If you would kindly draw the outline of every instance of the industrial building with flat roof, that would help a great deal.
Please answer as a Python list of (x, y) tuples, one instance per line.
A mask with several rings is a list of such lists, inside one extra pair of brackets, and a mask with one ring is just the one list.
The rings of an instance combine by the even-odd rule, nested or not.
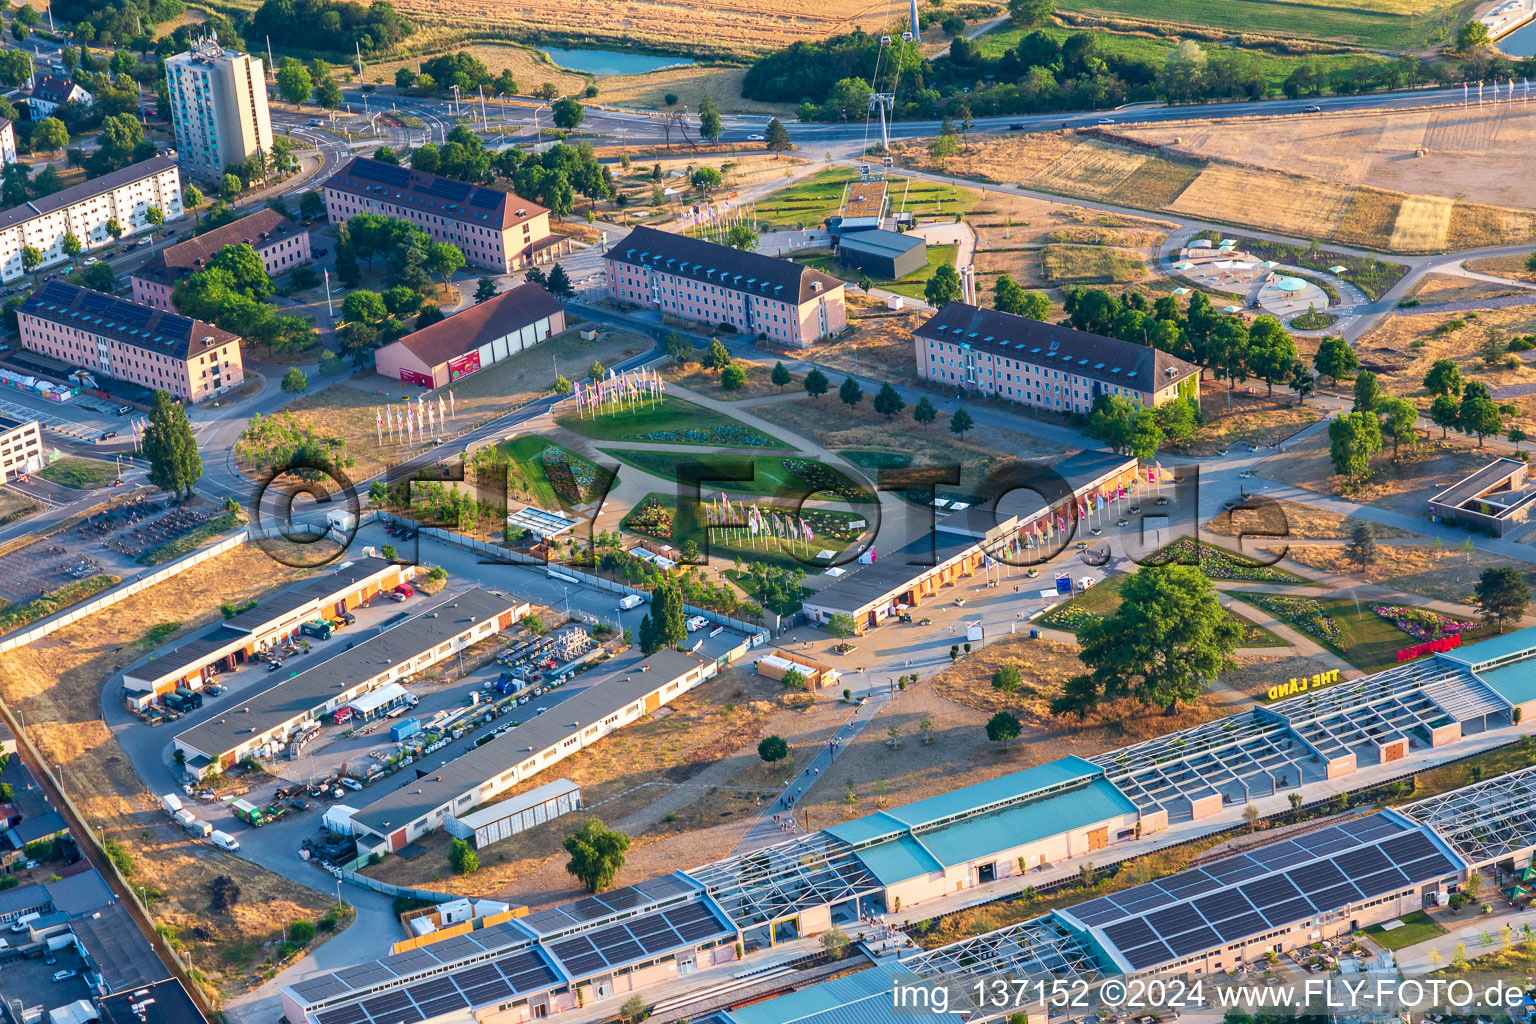
[(883, 280), (895, 281), (926, 268), (928, 261), (926, 242), (922, 236), (875, 229), (844, 232), (837, 242), (837, 257), (839, 264)]
[(507, 628), (528, 612), (528, 603), (475, 587), (441, 601), (403, 623), (351, 647), (268, 688), (175, 737), (175, 744), (191, 771), (228, 767), (248, 756), (271, 756), (272, 748), (284, 744), (305, 725), (382, 685), (406, 678), (472, 644)]
[(1511, 528), (1527, 523), (1536, 504), (1536, 484), (1532, 484), (1527, 463), (1513, 458), (1500, 458), (1477, 470), (1429, 499), (1429, 509), (1432, 520), (1481, 529), (1502, 537)]
[(448, 817), (464, 815), (586, 746), (652, 712), (716, 674), (719, 668), (713, 660), (664, 648), (632, 668), (611, 673), (550, 710), (508, 730), (405, 787), (393, 789), (352, 815), (352, 827), (362, 846), (394, 852), (431, 829), (444, 827)]
[(813, 623), (824, 624), (837, 614), (850, 615), (860, 633), (898, 614), (902, 606), (914, 607), (1003, 554), (1021, 551), (1050, 537), (1064, 536), (1076, 520), (1076, 509), (1084, 502), (1104, 503), (1126, 500), (1137, 479), (1137, 459), (1105, 452), (1083, 451), (1062, 460), (1028, 484), (1044, 503), (1038, 507), (1015, 512), (978, 506), (938, 517), (931, 532), (918, 536), (898, 550), (879, 553), (872, 562), (848, 566), (833, 582), (805, 599), (803, 607)]
[(280, 644), (296, 635), (304, 621), (346, 613), (410, 578), (413, 568), (370, 555), (341, 564), (334, 570), (272, 596), (205, 631), (159, 651), (124, 672), (123, 683), (129, 706), (139, 710), (180, 686), (197, 689), (210, 678), (215, 667), (232, 670), (258, 652)]

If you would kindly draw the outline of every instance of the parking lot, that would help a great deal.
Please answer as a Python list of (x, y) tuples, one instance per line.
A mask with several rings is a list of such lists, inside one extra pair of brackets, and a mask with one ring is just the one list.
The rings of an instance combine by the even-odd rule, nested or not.
[[(26, 1011), (40, 1007), (46, 1020), (46, 1012), (80, 999), (91, 999), (92, 995), (82, 976), (85, 966), (83, 960), (73, 946), (53, 953), (38, 953), (24, 956), (18, 955), (4, 961), (0, 971), (0, 994), (14, 1006), (19, 1003), (23, 1010), (18, 1019), (32, 1019)], [(75, 971), (75, 976), (56, 982), (52, 980), (55, 974), (62, 971)]]

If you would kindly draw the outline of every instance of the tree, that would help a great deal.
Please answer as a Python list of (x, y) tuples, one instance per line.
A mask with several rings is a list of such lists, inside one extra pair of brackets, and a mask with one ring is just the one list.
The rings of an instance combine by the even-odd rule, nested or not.
[(49, 116), (38, 121), (33, 129), (32, 140), (33, 149), (42, 152), (51, 151), (56, 152), (64, 150), (69, 145), (69, 133), (64, 123), (57, 118)]
[(460, 249), (451, 243), (435, 242), (428, 247), (426, 265), (442, 279), (445, 287), (449, 285), (452, 275), (466, 265), (466, 259)]
[(361, 323), (376, 324), (388, 315), (388, 309), (381, 295), (370, 290), (360, 290), (349, 293), (345, 298), (343, 304), (343, 321), (350, 323)]
[(1087, 429), (1087, 435), (1119, 454), (1124, 454), (1130, 444), (1132, 429), (1132, 419), (1137, 410), (1130, 400), (1120, 396), (1101, 394), (1094, 399), (1091, 409)]
[(299, 106), (310, 99), (314, 88), (314, 83), (307, 69), (298, 61), (290, 61), (276, 71), (276, 81), (280, 97), (287, 102)]
[(789, 753), (788, 743), (779, 735), (769, 735), (760, 741), (757, 748), (761, 760), (770, 764), (785, 759)]
[(1308, 394), (1315, 390), (1316, 382), (1312, 372), (1305, 363), (1298, 359), (1292, 365), (1289, 378), (1287, 382), (1297, 394), (1297, 404), (1303, 402)]
[(34, 246), (27, 245), (22, 248), (22, 265), (25, 273), (34, 274), (43, 262), (43, 253)]
[(959, 407), (952, 416), (949, 425), (950, 432), (955, 434), (963, 440), (964, 434), (974, 427), (974, 422), (971, 416), (964, 407)]
[(774, 116), (768, 124), (765, 134), (765, 147), (768, 151), (778, 153), (789, 151), (794, 148), (788, 132), (784, 125)]
[(847, 613), (836, 613), (827, 620), (827, 630), (833, 637), (844, 638), (851, 637), (857, 634), (857, 624), (851, 615)]
[(717, 371), (722, 371), (732, 363), (732, 358), (728, 350), (720, 339), (716, 338), (712, 340), (702, 361), (705, 368)]
[(925, 429), (937, 419), (937, 409), (927, 396), (923, 394), (914, 408), (913, 419)]
[(1346, 554), (1363, 572), (1367, 566), (1375, 561), (1378, 550), (1375, 529), (1371, 522), (1364, 521), (1356, 523), (1346, 546)]
[(1348, 486), (1353, 487), (1369, 476), (1371, 459), (1380, 453), (1382, 445), (1380, 422), (1374, 414), (1365, 411), (1339, 415), (1329, 424), (1330, 456), (1335, 473), (1346, 477)]
[(1268, 394), (1272, 395), (1274, 383), (1287, 379), (1298, 355), (1294, 340), (1283, 328), (1278, 319), (1265, 313), (1255, 319), (1249, 330), (1248, 364), (1253, 373), (1266, 383)]
[(240, 194), (244, 186), (239, 177), (232, 173), (225, 173), (220, 180), (218, 191), (221, 199), (227, 203), (233, 202)]
[(1354, 400), (1353, 411), (1360, 412), (1374, 412), (1383, 395), (1382, 389), (1376, 374), (1369, 370), (1361, 370), (1355, 380), (1354, 385)]
[(185, 500), (192, 496), (194, 486), (203, 473), (203, 463), (184, 408), (170, 393), (162, 390), (154, 393), (149, 422), (143, 432), (143, 454), (150, 464), (149, 481), (164, 491)]
[(825, 394), (829, 388), (829, 383), (825, 375), (818, 368), (812, 368), (803, 379), (803, 388), (809, 397), (818, 398)]
[(189, 184), (182, 189), (182, 200), (184, 209), (192, 211), (196, 221), (197, 217), (196, 211), (205, 199), (204, 194), (194, 185)]
[(619, 1009), (619, 1018), (622, 1024), (638, 1024), (645, 1019), (645, 999), (637, 992), (626, 999)]
[(725, 241), (728, 246), (745, 251), (755, 251), (760, 241), (758, 234), (748, 224), (735, 224), (727, 231)]
[(1519, 619), (1524, 613), (1529, 603), (1529, 590), (1519, 569), (1512, 566), (1494, 566), (1483, 570), (1475, 587), (1475, 600), (1482, 609), (1486, 620), (1497, 623), (1501, 634), (1509, 621)]
[(1021, 734), (1022, 726), (1018, 718), (1010, 712), (1001, 711), (994, 714), (986, 724), (986, 734), (989, 741), (997, 743), (1006, 748), (1008, 741), (1016, 738)]
[(553, 297), (562, 300), (567, 299), (574, 295), (574, 288), (563, 265), (556, 263), (549, 274), (546, 288)]
[(327, 110), (334, 111), (343, 104), (343, 94), (341, 88), (333, 78), (328, 77), (318, 83), (315, 90), (315, 98), (318, 105)]
[(1502, 412), (1484, 383), (1473, 381), (1465, 386), (1461, 403), (1458, 410), (1458, 425), (1463, 433), (1477, 435), (1479, 449), (1483, 446), (1484, 436), (1499, 434), (1503, 428)]
[(840, 929), (834, 926), (828, 931), (822, 934), (820, 940), (821, 947), (826, 959), (834, 962), (842, 959), (850, 942), (849, 937)]
[(310, 190), (300, 196), (298, 209), (301, 218), (307, 221), (312, 221), (325, 216), (326, 210), (324, 198), (319, 190)]
[(724, 391), (738, 391), (745, 385), (747, 377), (745, 369), (739, 365), (733, 364), (724, 369), (721, 373), (721, 386)]
[(1016, 663), (1010, 662), (1005, 664), (992, 675), (991, 682), (993, 688), (1006, 693), (1013, 694), (1022, 684), (1022, 672)]
[(1486, 48), (1490, 43), (1490, 35), (1487, 26), (1477, 19), (1465, 23), (1458, 29), (1456, 40), (1457, 49), (1464, 54), (1469, 54), (1479, 49)]
[(248, 244), (243, 243), (238, 245), (228, 245), (221, 249), (208, 260), (207, 268), (228, 274), (230, 287), (244, 296), (259, 302), (268, 299), (274, 291), (274, 287), (261, 256)]
[(790, 372), (781, 361), (777, 361), (770, 375), (770, 381), (779, 388), (781, 393), (784, 387), (788, 385), (792, 380), (792, 376)]
[(1528, 436), (1524, 430), (1517, 426), (1510, 426), (1506, 432), (1506, 438), (1515, 448), (1517, 454), (1521, 452), (1521, 444), (1528, 440)]
[(423, 301), (419, 292), (405, 285), (393, 285), (379, 295), (389, 314), (396, 317), (404, 317), (419, 311)]
[(307, 389), (308, 383), (307, 375), (296, 365), (288, 369), (283, 378), (281, 386), (283, 391), (290, 393), (301, 393)]
[(1319, 374), (1330, 378), (1336, 386), (1341, 378), (1352, 376), (1359, 367), (1359, 361), (1354, 351), (1344, 339), (1339, 337), (1327, 337), (1322, 340), (1314, 357), (1313, 364)]
[(706, 94), (701, 99), (698, 106), (699, 130), (700, 136), (711, 143), (717, 142), (722, 132), (722, 121), (718, 110), (712, 98)]
[(151, 225), (157, 228), (164, 224), (165, 216), (163, 210), (156, 206), (150, 206), (145, 209), (145, 220)]
[(692, 342), (686, 337), (675, 332), (669, 332), (663, 340), (662, 348), (679, 365), (685, 365), (691, 358), (693, 351)]
[(1009, 14), (1015, 26), (1020, 28), (1038, 26), (1049, 21), (1055, 10), (1054, 0), (1009, 0), (1008, 7)]
[(857, 406), (862, 400), (864, 393), (861, 387), (853, 377), (847, 376), (839, 387), (839, 398), (845, 404), (851, 407)]
[(554, 392), (558, 395), (564, 396), (571, 394), (573, 387), (571, 381), (563, 375), (557, 375), (553, 387)]
[(455, 838), (450, 842), (449, 860), (450, 866), (456, 874), (469, 874), (478, 870), (480, 866), (478, 855), (474, 848), (465, 840), (461, 838)]
[(1243, 814), (1243, 819), (1250, 831), (1254, 831), (1261, 816), (1258, 808), (1250, 802), (1245, 807)]
[(905, 403), (891, 383), (886, 380), (873, 400), (873, 407), (876, 412), (886, 416), (888, 421), (904, 409)]
[(579, 127), (583, 122), (585, 114), (585, 106), (572, 97), (566, 97), (554, 102), (552, 109), (552, 115), (555, 126), (563, 130), (572, 131)]
[(1440, 359), (1435, 361), (1423, 380), (1423, 385), (1433, 396), (1450, 396), (1459, 399), (1465, 382), (1457, 364), (1450, 359)]
[(300, 918), (288, 923), (287, 929), (288, 939), (293, 942), (303, 945), (312, 941), (317, 933), (317, 925), (312, 921)]
[(1051, 702), (1052, 714), (1082, 713), (1102, 698), (1130, 697), (1170, 712), (1180, 704), (1194, 701), (1216, 676), (1235, 667), (1231, 656), (1242, 637), (1243, 628), (1225, 612), (1209, 579), (1197, 566), (1173, 565), (1142, 567), (1121, 584), (1122, 604), (1114, 613), (1089, 621), (1079, 630), (1080, 658), (1090, 671), (1070, 681), (1063, 694)]
[(719, 170), (712, 167), (702, 166), (695, 169), (690, 177), (690, 184), (702, 194), (707, 195), (720, 188), (723, 180)]
[(648, 655), (669, 647), (678, 648), (685, 642), (687, 633), (685, 622), (684, 601), (678, 583), (664, 579), (653, 589), (649, 613), (642, 619), (638, 640), (643, 654)]
[(582, 828), (565, 839), (563, 845), (570, 858), (566, 867), (567, 872), (585, 885), (594, 894), (610, 885), (623, 866), (631, 841), (629, 835), (608, 828), (596, 817), (587, 819)]
[(951, 302), (959, 300), (962, 292), (960, 279), (958, 273), (952, 265), (946, 263), (939, 266), (924, 287), (925, 300), (936, 308), (941, 308)]
[(1417, 444), (1418, 440), (1416, 425), (1418, 418), (1418, 410), (1410, 400), (1388, 396), (1377, 401), (1375, 413), (1382, 422), (1385, 436), (1390, 437), (1393, 443), (1393, 459), (1397, 457), (1400, 444), (1406, 444), (1411, 448)]
[(61, 249), (66, 256), (73, 258), (79, 255), (83, 248), (81, 241), (78, 236), (68, 232), (61, 241)]
[(1440, 394), (1433, 401), (1429, 414), (1431, 421), (1442, 429), (1442, 439), (1446, 436), (1448, 429), (1455, 428), (1459, 429), (1460, 423), (1460, 403), (1457, 397), (1449, 394)]

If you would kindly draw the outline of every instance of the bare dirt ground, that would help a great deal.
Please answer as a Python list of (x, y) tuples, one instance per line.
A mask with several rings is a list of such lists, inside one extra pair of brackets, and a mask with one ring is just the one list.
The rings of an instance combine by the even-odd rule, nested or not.
[(1422, 193), (1503, 206), (1536, 207), (1536, 198), (1520, 176), (1508, 173), (1515, 163), (1527, 159), (1536, 145), (1536, 111), (1524, 104), (1487, 106), (1464, 109), (1460, 106), (1396, 111), (1347, 112), (1243, 119), (1240, 124), (1204, 121), (1149, 124), (1115, 129), (1115, 134), (1167, 147), (1176, 153), (1256, 165), (1351, 184), (1365, 184), (1406, 193)]
[[(0, 656), (0, 695), (12, 711), (24, 716), (27, 732), (47, 762), (65, 765), (65, 786), (86, 817), (125, 847), (135, 863), (134, 882), (164, 895), (154, 901), (154, 917), (174, 930), (208, 978), (210, 994), (230, 996), (257, 984), (274, 952), (263, 944), (280, 936), (281, 919), (316, 918), (334, 901), (209, 844), (194, 841), (167, 820), (157, 800), (131, 766), (100, 714), (103, 681), (142, 652), (135, 643), (156, 623), (180, 622), (183, 634), (218, 617), (219, 603), (263, 596), (305, 574), (276, 563), (256, 548), (243, 546), (26, 647)], [(241, 889), (241, 899), (230, 916), (211, 909), (208, 883), (219, 874), (234, 877)]]
[(1529, 269), (1526, 265), (1532, 254), (1528, 253), (1481, 258), (1466, 261), (1463, 266), (1474, 272), (1509, 278), (1515, 280), (1536, 283), (1536, 270)]
[[(1456, 442), (1423, 441), (1416, 450), (1403, 449), (1397, 461), (1390, 459), (1390, 448), (1373, 462), (1372, 479), (1349, 497), (1353, 500), (1375, 507), (1415, 516), (1423, 516), (1430, 496), (1488, 462), (1490, 455)], [(1340, 494), (1343, 481), (1333, 473), (1329, 455), (1329, 442), (1325, 433), (1320, 433), (1288, 447), (1284, 462), (1273, 461), (1258, 468), (1258, 475), (1324, 494)]]
[[(1291, 397), (1266, 397), (1262, 384), (1240, 385), (1231, 393), (1229, 410), (1227, 384), (1223, 381), (1206, 380), (1202, 384), (1201, 405), (1205, 421), (1188, 444), (1180, 446), (1170, 445), (1170, 450), (1193, 455), (1212, 455), (1240, 442), (1267, 445), (1279, 442), (1316, 421), (1320, 414), (1304, 403), (1298, 406)], [(1252, 393), (1247, 392), (1244, 387), (1252, 387)]]
[(895, 383), (918, 384), (912, 332), (927, 318), (927, 314), (912, 310), (890, 311), (882, 302), (851, 292), (846, 301), (849, 323), (857, 329), (850, 337), (818, 346), (815, 352), (815, 361), (851, 372), (866, 374), (875, 373), (888, 377)]
[[(1350, 537), (1356, 524), (1364, 521), (1356, 518), (1290, 501), (1277, 502), (1279, 516), (1283, 518), (1290, 539), (1296, 542), (1307, 540), (1341, 540)], [(1238, 511), (1225, 512), (1213, 519), (1207, 526), (1208, 531), (1218, 536), (1234, 537), (1244, 532), (1255, 533), (1261, 526), (1267, 530), (1273, 525), (1267, 513)], [(1375, 525), (1377, 539), (1408, 538), (1420, 536), (1397, 528)]]

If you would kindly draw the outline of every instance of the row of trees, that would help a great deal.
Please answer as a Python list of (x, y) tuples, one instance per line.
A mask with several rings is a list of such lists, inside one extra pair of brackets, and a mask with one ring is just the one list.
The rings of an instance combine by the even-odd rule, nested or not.
[(263, 344), (276, 353), (290, 354), (302, 352), (318, 342), (318, 334), (311, 322), (304, 317), (279, 315), (269, 301), (275, 288), (262, 259), (249, 244), (241, 244), (224, 247), (176, 287), (172, 295), (173, 306), (184, 315), (207, 321), (244, 338)]
[(253, 38), (266, 37), (282, 41), (287, 48), (338, 53), (359, 51), (369, 53), (390, 49), (411, 35), (416, 27), (400, 15), (388, 0), (375, 0), (366, 7), (359, 3), (330, 0), (267, 0), (251, 14), (249, 35)]

